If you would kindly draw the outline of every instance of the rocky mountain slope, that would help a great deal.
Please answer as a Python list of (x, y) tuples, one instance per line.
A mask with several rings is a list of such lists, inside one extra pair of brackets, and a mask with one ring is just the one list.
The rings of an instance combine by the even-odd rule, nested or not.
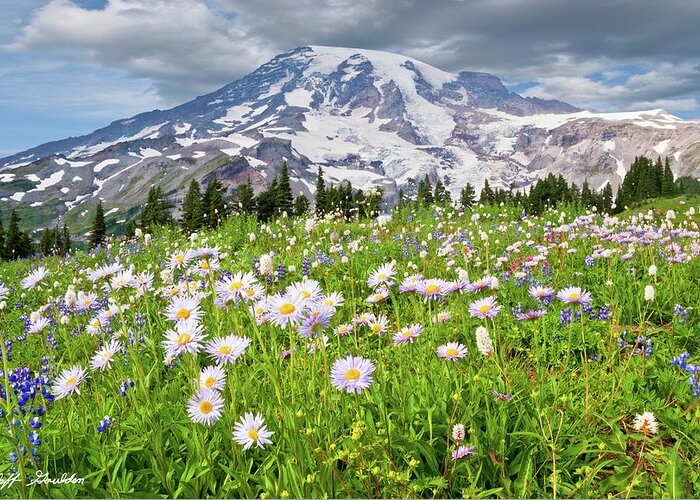
[(0, 207), (5, 210), (20, 206), (39, 225), (49, 224), (67, 212), (69, 219), (83, 217), (98, 198), (103, 200), (111, 217), (122, 221), (144, 201), (150, 185), (159, 184), (170, 198), (178, 202), (192, 177), (207, 183), (215, 175), (231, 188), (249, 178), (258, 191), (270, 181), (283, 161), (290, 167), (293, 190), (312, 196), (316, 173), (320, 165), (331, 182), (348, 180), (357, 188), (382, 187), (390, 200), (402, 186), (410, 192), (414, 181), (428, 173), (434, 182), (439, 177), (455, 197), (468, 181), (479, 190), (486, 178), (495, 187), (523, 187), (549, 172), (562, 173), (566, 178), (580, 183), (586, 178), (594, 189), (609, 181), (616, 187), (635, 155), (669, 156), (674, 174), (697, 174), (700, 169), (700, 122), (684, 121), (661, 110), (626, 113), (592, 113), (562, 102), (527, 98), (508, 92), (499, 79), (489, 74), (470, 72), (451, 74), (401, 55), (358, 49), (313, 46), (299, 48), (279, 55), (246, 76), (214, 92), (168, 110), (155, 110), (122, 120), (84, 136), (48, 143), (0, 160)]

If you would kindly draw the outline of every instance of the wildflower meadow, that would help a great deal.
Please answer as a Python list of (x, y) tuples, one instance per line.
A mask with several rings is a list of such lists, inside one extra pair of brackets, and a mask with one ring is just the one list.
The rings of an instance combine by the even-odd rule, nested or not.
[(389, 215), (349, 221), (337, 216), (281, 218), (263, 225), (251, 217), (233, 216), (217, 229), (187, 236), (169, 229), (111, 242), (88, 253), (7, 263), (0, 265), (0, 329), (2, 333), (0, 497), (132, 497), (358, 498), (700, 497), (700, 407), (700, 338), (698, 332), (700, 233), (691, 213), (640, 212), (616, 217), (564, 208), (529, 217), (514, 207), (490, 205), (464, 211), (448, 206), (396, 209)]

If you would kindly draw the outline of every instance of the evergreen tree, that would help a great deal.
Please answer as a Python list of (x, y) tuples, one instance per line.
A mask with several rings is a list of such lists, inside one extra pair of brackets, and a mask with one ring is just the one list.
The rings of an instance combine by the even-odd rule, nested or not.
[(326, 210), (325, 197), (325, 182), (323, 176), (323, 172), (320, 166), (317, 173), (316, 190), (315, 197), (314, 201), (316, 214), (321, 216), (325, 214)]
[(668, 157), (667, 156), (663, 170), (662, 179), (661, 195), (665, 197), (673, 197), (676, 193), (674, 179), (673, 174), (670, 168)]
[(12, 260), (29, 257), (32, 252), (32, 244), (28, 234), (20, 230), (19, 226), (20, 220), (19, 216), (14, 209), (11, 213), (7, 229), (5, 236), (3, 258), (6, 260)]
[(581, 205), (584, 209), (592, 205), (592, 193), (589, 186), (587, 179), (585, 179), (581, 191), (580, 202), (581, 200)]
[(246, 183), (239, 186), (236, 193), (236, 199), (240, 212), (247, 214), (253, 214), (256, 210), (256, 201), (254, 192), (249, 177)]
[(406, 205), (405, 196), (403, 189), (404, 188), (400, 188), (398, 193), (398, 197), (397, 208), (401, 209)]
[(96, 208), (90, 232), (89, 243), (90, 248), (95, 248), (105, 242), (106, 236), (106, 227), (102, 202), (100, 200)]
[(227, 206), (224, 197), (226, 190), (223, 186), (218, 178), (214, 178), (207, 186), (202, 201), (202, 207), (204, 226), (212, 228), (217, 227), (227, 216)]
[(53, 244), (55, 241), (55, 236), (53, 235), (53, 231), (49, 228), (45, 228), (40, 239), (40, 251), (43, 256), (49, 256), (53, 254)]
[(605, 187), (603, 188), (602, 195), (602, 211), (609, 214), (612, 213), (613, 195), (612, 187), (610, 183), (606, 183)]
[(0, 216), (0, 260), (4, 260), (5, 256), (4, 257), (5, 241), (5, 232), (2, 219)]
[(199, 183), (193, 179), (190, 184), (188, 191), (183, 201), (181, 212), (181, 225), (183, 230), (188, 234), (198, 230), (202, 227), (203, 220), (202, 203)]
[(286, 162), (282, 164), (279, 180), (277, 187), (277, 210), (281, 213), (285, 212), (289, 215), (292, 216), (294, 197), (291, 188), (287, 164)]
[(155, 227), (169, 224), (172, 220), (169, 210), (173, 206), (166, 202), (160, 186), (152, 186), (149, 191), (147, 201), (141, 214), (141, 227), (145, 230), (151, 230)]
[(479, 201), (483, 203), (492, 203), (494, 200), (494, 193), (489, 184), (488, 179), (485, 179), (484, 185), (481, 192)]
[(135, 219), (129, 219), (124, 226), (124, 236), (126, 239), (130, 239), (135, 237), (136, 230), (138, 226), (138, 225)]
[(475, 190), (473, 186), (468, 182), (465, 187), (461, 189), (460, 196), (460, 203), (464, 209), (472, 207), (475, 202)]
[(434, 198), (432, 192), (432, 186), (429, 179), (427, 174), (419, 181), (417, 191), (417, 201), (418, 205), (422, 206), (426, 206), (430, 205), (434, 202)]
[(62, 234), (60, 252), (60, 256), (64, 256), (70, 253), (72, 243), (71, 242), (70, 233), (68, 228), (65, 222), (62, 229)]
[(277, 204), (278, 198), (277, 189), (278, 181), (276, 176), (267, 190), (259, 194), (257, 198), (257, 211), (258, 219), (264, 222), (271, 220), (277, 212)]
[(302, 216), (306, 214), (308, 210), (309, 204), (309, 200), (304, 194), (300, 193), (294, 200), (294, 205), (293, 212), (295, 216)]
[(449, 192), (446, 189), (444, 185), (439, 178), (434, 188), (433, 199), (435, 203), (440, 204), (450, 203), (451, 199)]

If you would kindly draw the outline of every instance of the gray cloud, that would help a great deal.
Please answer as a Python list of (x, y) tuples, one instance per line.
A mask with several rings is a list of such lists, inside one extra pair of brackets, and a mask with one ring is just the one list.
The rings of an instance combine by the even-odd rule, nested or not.
[[(346, 46), (400, 52), (452, 72), (466, 69), (493, 72), (509, 82), (537, 82), (527, 95), (561, 99), (580, 106), (614, 110), (656, 103), (681, 111), (697, 109), (696, 96), (700, 95), (700, 36), (694, 21), (700, 17), (700, 3), (683, 0), (598, 0), (430, 0), (355, 0), (264, 0), (110, 0), (104, 9), (87, 10), (67, 0), (54, 0), (37, 10), (8, 47), (16, 51), (52, 51), (68, 58), (77, 54), (95, 64), (125, 70), (137, 78), (149, 78), (165, 100), (181, 99), (206, 92), (247, 73), (276, 53), (305, 44)], [(589, 75), (605, 74), (597, 79)]]

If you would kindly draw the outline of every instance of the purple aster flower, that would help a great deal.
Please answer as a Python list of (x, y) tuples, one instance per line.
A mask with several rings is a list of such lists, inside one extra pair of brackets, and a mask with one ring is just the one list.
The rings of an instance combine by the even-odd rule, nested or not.
[(470, 315), (481, 319), (494, 318), (500, 311), (502, 307), (497, 304), (495, 296), (485, 298), (476, 300), (470, 305), (469, 309)]
[(371, 375), (376, 368), (372, 362), (361, 357), (354, 357), (349, 354), (346, 358), (337, 360), (333, 365), (331, 372), (331, 383), (339, 390), (345, 390), (349, 393), (359, 393), (370, 386), (373, 382)]
[(467, 456), (473, 455), (474, 453), (475, 446), (459, 446), (452, 454), (452, 459), (457, 460)]

